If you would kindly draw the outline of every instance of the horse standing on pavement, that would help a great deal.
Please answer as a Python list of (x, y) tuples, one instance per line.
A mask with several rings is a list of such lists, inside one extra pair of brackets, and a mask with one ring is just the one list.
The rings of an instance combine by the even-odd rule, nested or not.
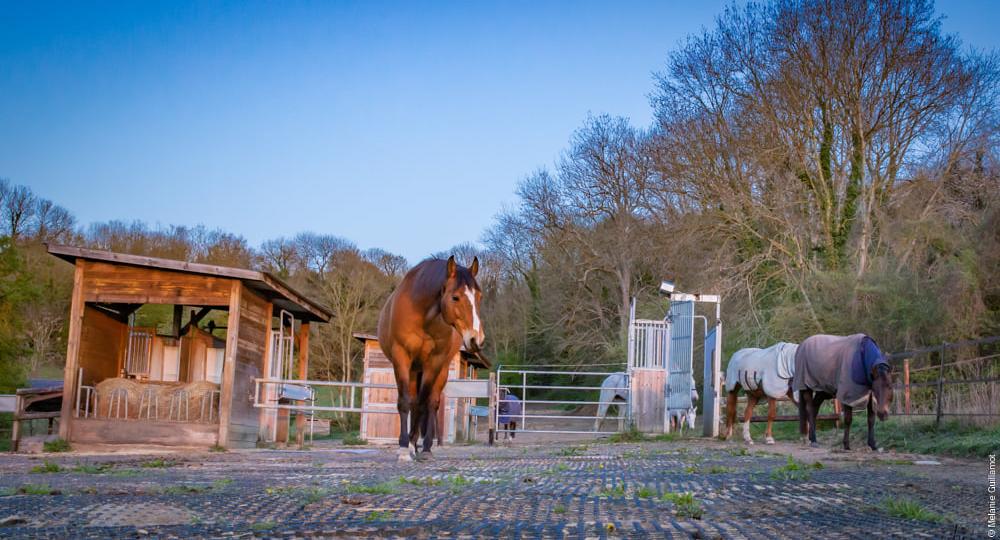
[(767, 398), (768, 404), (768, 417), (765, 439), (765, 444), (774, 444), (772, 429), (776, 414), (777, 400), (790, 399), (796, 402), (796, 394), (790, 389), (795, 367), (795, 355), (798, 348), (797, 344), (781, 342), (765, 349), (755, 348), (742, 349), (733, 354), (727, 367), (725, 380), (727, 393), (726, 428), (724, 439), (728, 440), (732, 436), (735, 422), (738, 395), (741, 388), (748, 398), (743, 420), (743, 440), (751, 446), (753, 441), (750, 435), (750, 421), (755, 407), (760, 399)]
[[(436, 434), (440, 441), (441, 433), (437, 423), (442, 391), (447, 381), (448, 367), (463, 345), (468, 353), (476, 354), (488, 367), (489, 363), (480, 353), (486, 335), (480, 317), (481, 290), (476, 280), (479, 264), (476, 257), (468, 269), (459, 265), (452, 256), (447, 261), (438, 259), (425, 260), (410, 270), (387, 300), (380, 314), (378, 326), (378, 338), (381, 348), (393, 366), (398, 392), (397, 408), (400, 420), (399, 459), (431, 458), (431, 448)], [(417, 453), (417, 442), (423, 433), (423, 450)], [(415, 449), (412, 457), (409, 450), (411, 443)]]
[(843, 449), (850, 450), (849, 436), (854, 407), (867, 405), (867, 444), (873, 450), (877, 450), (874, 434), (874, 427), (876, 415), (882, 422), (888, 418), (890, 405), (893, 398), (893, 381), (891, 368), (875, 341), (865, 334), (856, 334), (848, 336), (814, 335), (803, 341), (796, 352), (793, 390), (800, 392), (799, 407), (800, 432), (804, 440), (808, 431), (808, 438), (812, 446), (818, 446), (815, 433), (818, 412), (824, 400), (835, 398), (843, 405), (844, 425)]

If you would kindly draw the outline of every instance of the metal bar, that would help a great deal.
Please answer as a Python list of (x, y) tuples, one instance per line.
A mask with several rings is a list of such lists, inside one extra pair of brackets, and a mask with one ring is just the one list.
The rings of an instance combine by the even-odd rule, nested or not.
[(282, 409), (300, 411), (318, 411), (341, 412), (353, 412), (367, 414), (398, 414), (398, 411), (394, 409), (386, 409), (382, 410), (376, 409), (368, 409), (347, 407), (327, 406), (300, 405), (294, 404), (259, 403), (255, 403), (253, 407), (264, 409)]
[(539, 374), (562, 375), (573, 375), (596, 376), (609, 376), (618, 372), (581, 372), (559, 371), (524, 370), (509, 370), (505, 369), (496, 371), (499, 374), (503, 373), (524, 374)]
[(566, 415), (522, 415), (522, 420), (525, 418), (532, 418), (553, 419), (572, 420), (585, 419), (594, 420), (592, 419), (604, 418), (597, 416), (588, 416)]
[[(530, 402), (530, 403), (553, 404), (585, 405), (595, 404), (599, 405), (603, 404), (614, 405), (624, 405), (625, 403), (621, 401), (604, 402), (602, 401), (565, 401), (543, 400), (519, 400), (519, 402), (524, 403)], [(515, 402), (512, 400), (499, 400), (499, 402)]]
[(497, 429), (496, 431), (500, 433), (542, 433), (565, 434), (579, 434), (602, 435), (612, 435), (620, 433), (615, 431), (588, 431), (566, 430), (527, 430), (519, 429), (515, 430)]
[[(948, 363), (944, 366), (948, 367), (973, 363), (980, 362), (993, 359), (1000, 358), (1000, 353), (996, 354), (990, 355)], [(911, 372), (916, 372), (927, 371), (938, 368), (938, 366), (927, 366), (922, 368), (912, 369)], [(905, 362), (910, 359), (904, 359)]]
[[(628, 390), (627, 386), (620, 388), (616, 387), (612, 388), (596, 386), (552, 386), (528, 385), (521, 385), (521, 389), (546, 389), (579, 390), (599, 390), (603, 389), (624, 390)], [(516, 388), (519, 386), (499, 385), (503, 388)]]
[[(963, 417), (967, 416), (972, 417), (979, 417), (977, 416), (987, 417), (1000, 416), (1000, 412), (996, 413), (954, 413), (942, 412), (940, 416), (956, 416)], [(900, 415), (901, 416), (937, 416), (938, 413), (934, 412), (928, 413), (912, 413)]]
[(381, 389), (396, 389), (396, 384), (379, 384), (348, 381), (326, 381), (312, 380), (290, 379), (258, 378), (254, 380), (264, 384), (293, 384), (307, 386), (348, 387), (370, 388)]

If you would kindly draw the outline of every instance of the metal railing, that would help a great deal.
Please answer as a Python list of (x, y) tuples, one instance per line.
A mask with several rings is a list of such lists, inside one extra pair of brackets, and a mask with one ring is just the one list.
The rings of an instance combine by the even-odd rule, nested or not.
[[(492, 414), (497, 433), (553, 433), (576, 434), (614, 434), (620, 431), (599, 431), (595, 429), (549, 429), (545, 426), (537, 427), (528, 424), (528, 420), (556, 419), (568, 421), (587, 420), (593, 422), (604, 417), (594, 415), (544, 414), (552, 412), (552, 406), (616, 405), (626, 407), (626, 417), (630, 417), (629, 404), (631, 400), (630, 376), (626, 373), (612, 372), (557, 371), (506, 369), (500, 366), (496, 373), (496, 383), (494, 390)], [(533, 390), (560, 391), (564, 393), (610, 390), (625, 392), (626, 402), (593, 400), (587, 398), (575, 400), (543, 399), (530, 399), (528, 393)], [(614, 375), (624, 375), (626, 382), (625, 387), (604, 387), (591, 384), (585, 385), (529, 384), (528, 376), (582, 378), (594, 379), (599, 376), (602, 383), (604, 378)], [(499, 422), (501, 403), (521, 403), (521, 410), (519, 414), (507, 415), (518, 419), (520, 423), (517, 428), (503, 428)], [(520, 397), (516, 400), (500, 398), (503, 390), (510, 392), (519, 390)], [(509, 378), (520, 379), (520, 383), (503, 383), (505, 375)], [(534, 407), (535, 411), (543, 414), (530, 414), (529, 405)], [(536, 407), (543, 404), (550, 407)]]

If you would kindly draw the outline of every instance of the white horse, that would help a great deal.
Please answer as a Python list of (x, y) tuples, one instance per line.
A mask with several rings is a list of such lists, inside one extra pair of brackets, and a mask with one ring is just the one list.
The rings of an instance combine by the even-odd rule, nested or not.
[(600, 427), (604, 420), (610, 406), (613, 402), (618, 410), (619, 431), (624, 430), (624, 421), (628, 396), (628, 378), (626, 373), (613, 373), (602, 381), (597, 416), (595, 420), (594, 431), (600, 431)]
[(691, 401), (692, 405), (687, 409), (668, 410), (669, 421), (671, 422), (671, 429), (676, 429), (682, 433), (685, 419), (690, 429), (695, 429), (696, 415), (697, 414), (695, 402), (700, 398), (696, 388), (696, 382), (692, 374), (691, 379)]
[(790, 385), (795, 372), (795, 356), (798, 344), (780, 342), (766, 349), (752, 348), (742, 349), (733, 354), (726, 369), (725, 386), (728, 394), (726, 412), (726, 429), (724, 438), (728, 440), (732, 435), (735, 422), (738, 392), (742, 389), (747, 397), (747, 406), (744, 413), (743, 430), (743, 439), (749, 445), (754, 444), (750, 435), (750, 422), (753, 410), (760, 399), (765, 398), (769, 401), (768, 420), (765, 435), (765, 444), (774, 444), (772, 428), (776, 413), (776, 401), (786, 399), (798, 401), (797, 393), (792, 391)]

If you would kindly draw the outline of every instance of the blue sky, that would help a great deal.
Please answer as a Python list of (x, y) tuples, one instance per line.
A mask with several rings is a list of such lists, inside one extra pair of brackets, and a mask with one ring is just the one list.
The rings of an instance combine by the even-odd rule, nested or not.
[[(650, 123), (651, 73), (662, 67), (669, 51), (686, 35), (711, 24), (726, 2), (504, 2), (500, 3), (332, 2), (202, 2), (52, 3), (0, 1), (0, 174), (70, 209), (83, 224), (113, 219), (218, 227), (243, 235), (252, 243), (307, 230), (344, 236), (363, 248), (380, 247), (406, 256), (411, 262), (464, 241), (476, 241), (504, 204), (514, 203), (516, 182), (537, 168), (551, 165), (589, 112), (628, 116), (640, 127)], [(1000, 2), (939, 2), (946, 32), (957, 33), (970, 46), (993, 49), (1000, 41), (992, 27), (1000, 18)]]

